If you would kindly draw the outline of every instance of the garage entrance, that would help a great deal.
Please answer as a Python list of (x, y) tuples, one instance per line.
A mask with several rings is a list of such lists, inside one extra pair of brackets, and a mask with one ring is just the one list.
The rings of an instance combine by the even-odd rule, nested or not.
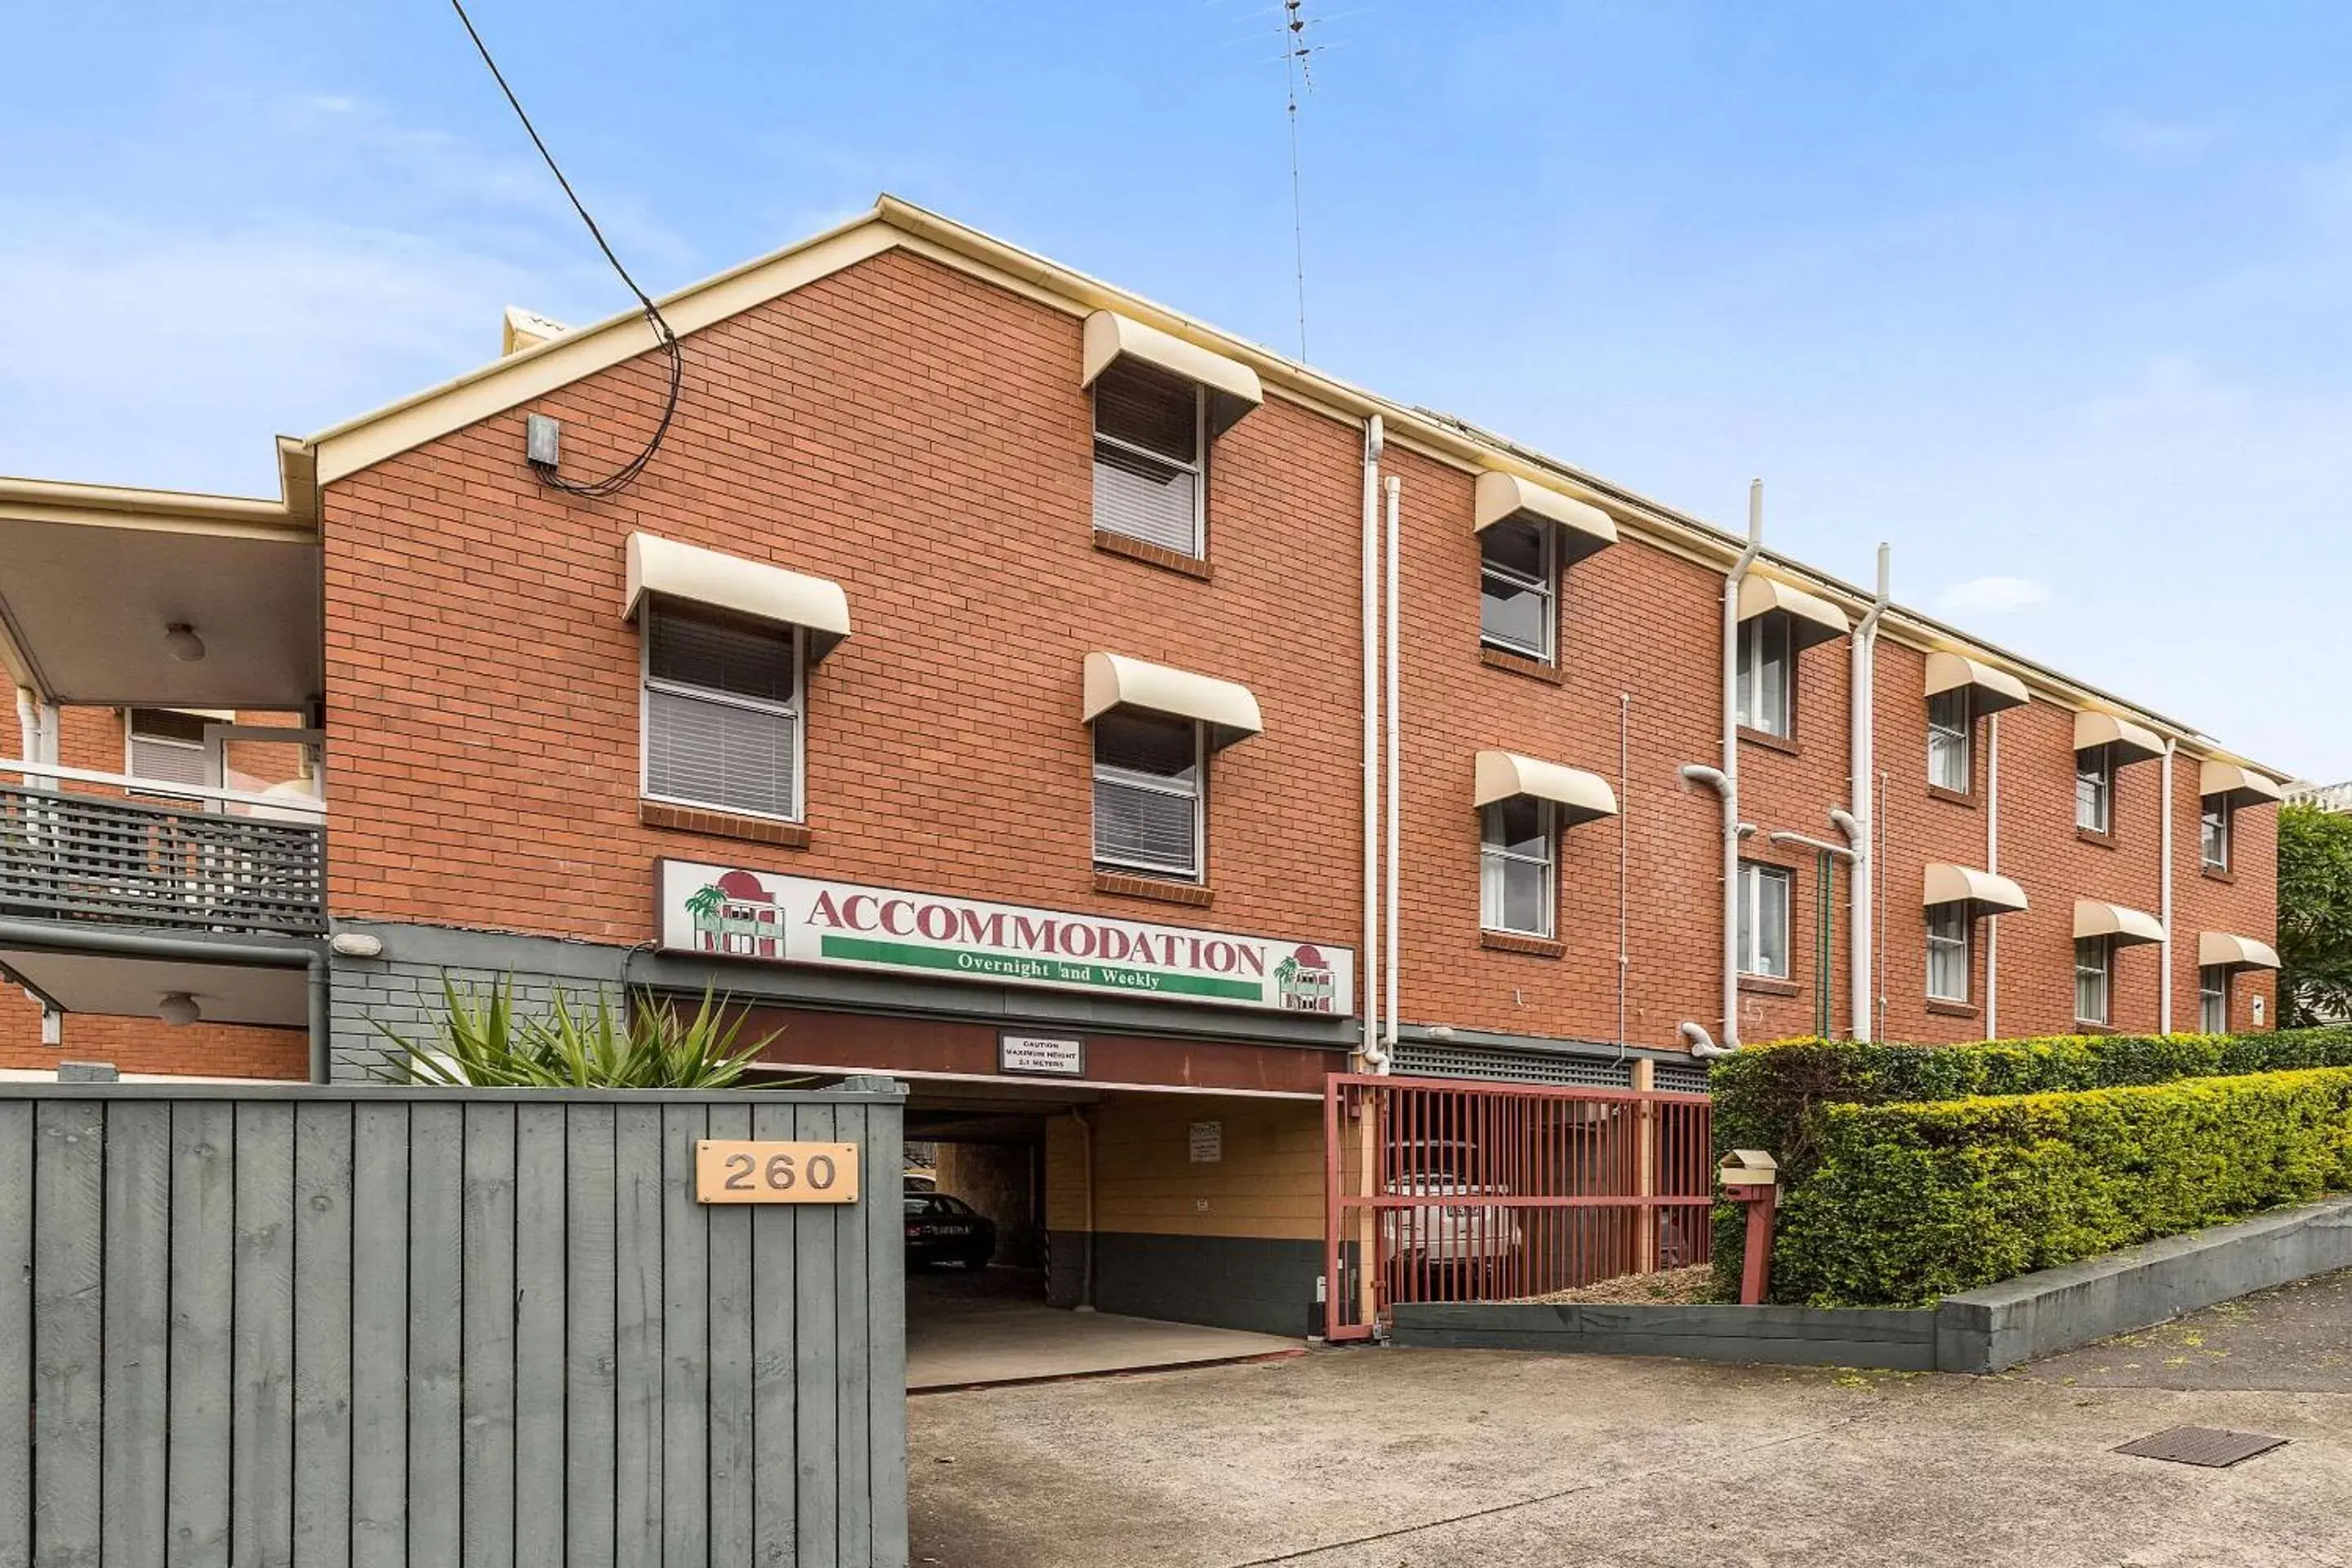
[(1319, 1215), (1319, 1103), (1303, 1097), (1193, 1093), (907, 1074), (908, 1158), (903, 1181), (907, 1219), (908, 1387), (916, 1391), (1249, 1359), (1297, 1352), (1307, 1326)]

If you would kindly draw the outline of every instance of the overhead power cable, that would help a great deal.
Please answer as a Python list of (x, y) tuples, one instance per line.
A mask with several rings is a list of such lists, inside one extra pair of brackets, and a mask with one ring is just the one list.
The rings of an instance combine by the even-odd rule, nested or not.
[(656, 304), (637, 284), (614, 251), (545, 144), (459, 0), (450, 2), (487, 68), (563, 192), (608, 262), (639, 302), (667, 360), (667, 387), (662, 414), (647, 442), (635, 457), (610, 474), (595, 480), (575, 481), (563, 479), (548, 467), (532, 465), (542, 483), (565, 493), (588, 499), (602, 499), (616, 493), (635, 481), (659, 450), (675, 418), (682, 390), (682, 353), (678, 342)]

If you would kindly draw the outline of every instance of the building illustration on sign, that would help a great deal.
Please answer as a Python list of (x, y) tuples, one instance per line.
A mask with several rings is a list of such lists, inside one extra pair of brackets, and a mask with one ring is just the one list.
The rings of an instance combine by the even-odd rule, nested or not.
[(1117, 917), (1055, 911), (678, 861), (662, 861), (658, 868), (663, 947), (710, 955), (885, 971), (1085, 991), (1136, 994), (1162, 1000), (1345, 1016), (1352, 1010), (1353, 952), (1345, 948), (1140, 922)]
[(1335, 979), (1318, 947), (1304, 944), (1276, 965), (1275, 977), (1281, 1004), (1286, 1009), (1324, 1013), (1333, 1012)]
[(696, 951), (716, 954), (778, 959), (784, 954), (782, 911), (754, 873), (731, 869), (698, 889), (685, 899), (683, 907), (692, 916)]

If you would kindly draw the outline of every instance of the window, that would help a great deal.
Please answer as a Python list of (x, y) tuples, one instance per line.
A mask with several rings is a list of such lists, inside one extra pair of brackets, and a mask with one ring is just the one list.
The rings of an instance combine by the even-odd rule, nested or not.
[(1094, 513), (1096, 527), (1193, 558), (1202, 554), (1203, 456), (1205, 446), (1205, 399), (1201, 386), (1150, 366), (1122, 359), (1105, 370), (1095, 381)]
[(1971, 953), (1971, 922), (1967, 904), (1955, 902), (1931, 906), (1927, 912), (1927, 995), (1931, 999), (1966, 1004), (1969, 997), (1972, 974)]
[(1782, 737), (1791, 734), (1791, 704), (1793, 654), (1790, 617), (1783, 612), (1769, 612), (1741, 622), (1738, 630), (1737, 660), (1738, 722), (1744, 727)]
[(1972, 750), (1974, 712), (1970, 689), (1962, 687), (1937, 693), (1928, 698), (1928, 781), (1938, 788), (1966, 794), (1973, 787)]
[(1793, 875), (1788, 868), (1743, 862), (1739, 874), (1738, 942), (1741, 973), (1785, 980), (1790, 973), (1789, 940)]
[(643, 721), (644, 792), (650, 798), (794, 821), (802, 816), (802, 638), (799, 630), (656, 600), (649, 605), (643, 641), (644, 700)]
[(1558, 837), (1553, 803), (1517, 795), (1482, 808), (1481, 924), (1486, 930), (1545, 938), (1553, 935), (1555, 886), (1554, 850)]
[(1097, 866), (1198, 881), (1202, 858), (1202, 782), (1203, 770), (1200, 725), (1191, 721), (1117, 709), (1094, 720), (1094, 857)]
[(2221, 1034), (2229, 1031), (2230, 970), (2222, 965), (2204, 965), (2199, 971), (2200, 996), (2200, 1029), (2205, 1034)]
[(2101, 834), (2111, 832), (2114, 776), (2112, 747), (2101, 744), (2077, 752), (2076, 817), (2078, 829)]
[(128, 714), (126, 771), (132, 778), (201, 787), (209, 783), (205, 729), (209, 721), (206, 715), (173, 710), (133, 709)]
[(2226, 870), (2230, 866), (2232, 808), (2228, 795), (2214, 795), (2203, 800), (2200, 821), (2200, 848), (2202, 866), (2212, 869)]
[(1553, 660), (1558, 574), (1558, 530), (1550, 524), (1518, 516), (1495, 522), (1482, 531), (1482, 638), (1486, 644), (1545, 662)]
[(2075, 1017), (2078, 1022), (2105, 1025), (2109, 1020), (2110, 994), (2112, 987), (2113, 944), (2108, 937), (2078, 938), (2075, 942)]

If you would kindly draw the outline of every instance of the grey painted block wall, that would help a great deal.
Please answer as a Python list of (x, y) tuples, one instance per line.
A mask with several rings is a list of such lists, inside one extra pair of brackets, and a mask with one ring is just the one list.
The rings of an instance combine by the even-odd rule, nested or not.
[[(517, 1013), (539, 1015), (551, 1011), (559, 992), (572, 1007), (593, 1009), (598, 994), (597, 982), (486, 967), (376, 961), (338, 961), (333, 968), (331, 986), (332, 1078), (337, 1083), (371, 1080), (394, 1047), (376, 1026), (380, 1025), (417, 1044), (430, 1044), (436, 1037), (438, 1021), (446, 1016), (444, 976), (459, 987), (487, 996), (493, 987), (510, 983)], [(617, 1009), (622, 1001), (622, 987), (613, 982), (603, 988)]]

